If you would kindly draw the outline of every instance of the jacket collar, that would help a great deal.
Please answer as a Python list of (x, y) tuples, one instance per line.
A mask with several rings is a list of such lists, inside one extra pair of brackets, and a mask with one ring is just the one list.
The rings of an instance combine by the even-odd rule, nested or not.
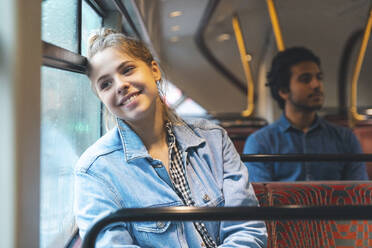
[[(290, 130), (298, 130), (297, 128), (293, 127), (286, 117), (285, 118), (285, 114), (283, 113), (278, 121), (278, 123), (279, 127), (282, 132), (286, 132)], [(309, 132), (319, 127), (319, 128), (324, 127), (324, 120), (317, 115), (314, 122), (309, 129), (308, 133)]]
[(192, 128), (188, 126), (185, 122), (181, 122), (183, 123), (173, 125), (174, 134), (175, 134), (178, 145), (181, 147), (182, 151), (186, 151), (190, 148), (193, 147), (197, 147), (206, 142), (204, 138), (202, 138), (196, 134)]
[[(150, 157), (150, 156), (147, 150), (139, 136), (131, 129), (129, 125), (122, 120), (117, 118), (117, 126), (121, 141), (124, 152), (125, 160), (128, 162), (134, 159)], [(196, 147), (200, 145), (205, 142), (205, 140), (196, 135), (194, 131), (188, 126), (185, 123), (173, 125), (173, 130), (178, 144), (181, 148), (182, 151), (186, 151), (191, 147)]]

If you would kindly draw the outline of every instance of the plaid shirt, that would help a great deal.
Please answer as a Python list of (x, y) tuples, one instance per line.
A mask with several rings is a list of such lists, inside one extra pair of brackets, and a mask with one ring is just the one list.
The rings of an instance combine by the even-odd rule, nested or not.
[[(172, 126), (170, 122), (166, 122), (166, 127), (168, 135), (169, 158), (170, 166), (170, 176), (177, 193), (181, 198), (186, 206), (195, 206), (195, 203), (191, 196), (191, 192), (187, 181), (185, 175), (185, 171), (183, 167), (182, 158), (181, 154), (177, 146), (175, 137), (172, 130)], [(209, 248), (214, 248), (218, 246), (210, 236), (203, 222), (194, 222), (195, 227), (203, 240), (205, 245)]]

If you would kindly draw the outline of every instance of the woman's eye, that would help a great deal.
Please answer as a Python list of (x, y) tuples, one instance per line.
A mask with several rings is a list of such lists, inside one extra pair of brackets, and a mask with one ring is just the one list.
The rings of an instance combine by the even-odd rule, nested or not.
[(99, 84), (99, 88), (100, 90), (104, 90), (105, 89), (111, 85), (111, 82), (109, 81), (104, 81)]
[(129, 67), (125, 67), (122, 71), (122, 74), (125, 74), (123, 75), (128, 74), (135, 68), (133, 66), (127, 66)]

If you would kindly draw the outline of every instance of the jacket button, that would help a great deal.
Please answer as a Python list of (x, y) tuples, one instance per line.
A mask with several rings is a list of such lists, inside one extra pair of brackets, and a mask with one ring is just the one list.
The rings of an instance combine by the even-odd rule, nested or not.
[(210, 200), (209, 196), (206, 194), (203, 196), (203, 201), (205, 202), (209, 202)]
[(156, 225), (158, 228), (164, 228), (165, 227), (165, 223), (163, 222), (157, 222)]

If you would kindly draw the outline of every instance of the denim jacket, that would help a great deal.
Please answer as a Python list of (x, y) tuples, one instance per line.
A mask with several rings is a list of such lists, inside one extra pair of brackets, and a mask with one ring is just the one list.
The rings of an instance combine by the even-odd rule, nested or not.
[[(84, 153), (79, 160), (75, 172), (75, 197), (74, 208), (77, 224), (80, 230), (80, 235), (84, 236), (93, 223), (112, 212), (124, 208), (160, 207), (183, 206), (182, 200), (175, 191), (168, 173), (161, 161), (151, 158), (139, 137), (127, 124), (119, 120), (117, 126), (101, 138)], [(225, 130), (218, 126), (206, 120), (198, 120), (188, 124), (174, 125), (174, 133), (181, 150), (187, 179), (193, 199), (198, 207), (251, 206), (257, 206), (258, 202), (251, 185), (248, 181), (248, 173)], [(194, 248), (203, 246), (201, 238), (192, 222), (161, 221), (151, 222), (116, 223), (105, 228), (98, 238), (97, 247), (189, 247)], [(267, 237), (266, 227), (263, 221), (218, 221), (213, 222), (205, 222), (208, 232), (220, 247), (266, 247)]]

